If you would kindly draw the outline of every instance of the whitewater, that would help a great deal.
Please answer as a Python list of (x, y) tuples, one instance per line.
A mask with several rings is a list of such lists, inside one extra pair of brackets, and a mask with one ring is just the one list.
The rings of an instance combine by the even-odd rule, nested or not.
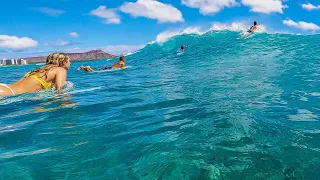
[[(140, 50), (127, 56), (128, 69), (95, 73), (90, 73), (75, 71), (81, 65), (89, 65), (95, 68), (114, 63), (110, 60), (83, 62), (74, 62), (68, 73), (68, 80), (74, 85), (64, 95), (57, 95), (50, 91), (9, 97), (0, 99), (0, 179), (317, 179), (320, 175), (320, 103), (320, 77), (320, 35), (300, 35), (280, 33), (258, 32), (246, 39), (235, 40), (240, 36), (242, 30), (234, 26), (228, 27), (217, 26), (206, 31), (196, 28), (166, 32), (159, 34), (155, 41), (150, 43)], [(1, 83), (11, 83), (38, 65), (20, 66), (0, 67)], [(182, 44), (188, 45), (188, 49), (181, 55), (177, 55), (177, 51)]]

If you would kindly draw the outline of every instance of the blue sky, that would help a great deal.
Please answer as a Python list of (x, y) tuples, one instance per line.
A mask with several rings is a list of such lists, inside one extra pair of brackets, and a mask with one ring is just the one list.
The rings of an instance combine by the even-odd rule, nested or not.
[(320, 32), (320, 2), (316, 0), (227, 0), (138, 0), (55, 0), (29, 0), (26, 4), (26, 0), (11, 0), (2, 2), (0, 14), (0, 58), (22, 57), (44, 55), (54, 51), (75, 52), (82, 52), (94, 49), (101, 49), (110, 53), (117, 53), (134, 50), (156, 39), (157, 35), (165, 31), (184, 29), (190, 27), (200, 27), (208, 30), (216, 22), (228, 25), (234, 22), (239, 22), (248, 26), (255, 20), (264, 25), (268, 32), (282, 32), (308, 34)]

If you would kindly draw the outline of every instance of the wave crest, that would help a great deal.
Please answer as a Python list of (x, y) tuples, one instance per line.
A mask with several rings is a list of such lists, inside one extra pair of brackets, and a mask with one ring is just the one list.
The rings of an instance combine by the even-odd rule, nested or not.
[[(210, 29), (204, 30), (200, 27), (189, 27), (185, 29), (179, 30), (175, 30), (171, 31), (169, 30), (162, 32), (158, 34), (155, 41), (153, 41), (150, 43), (148, 44), (152, 44), (156, 42), (159, 44), (161, 44), (167, 41), (171, 38), (177, 36), (187, 34), (191, 34), (202, 35), (208, 32), (213, 31), (226, 31), (243, 32), (247, 31), (250, 27), (248, 24), (239, 22), (234, 22), (230, 24), (221, 23), (219, 22), (214, 22)], [(259, 25), (259, 30), (258, 28), (257, 32), (262, 33), (267, 32), (266, 27), (263, 25)]]

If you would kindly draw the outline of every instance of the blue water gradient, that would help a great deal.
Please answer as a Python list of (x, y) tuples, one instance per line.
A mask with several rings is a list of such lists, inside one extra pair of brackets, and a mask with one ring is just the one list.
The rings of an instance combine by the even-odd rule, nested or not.
[[(111, 64), (115, 61), (73, 62), (68, 73), (68, 79), (75, 86), (63, 95), (58, 95), (50, 91), (9, 97), (0, 99), (0, 179), (147, 179), (318, 179), (320, 175), (320, 106), (319, 102), (320, 96), (320, 35), (256, 34), (245, 40), (236, 40), (240, 33), (227, 31), (211, 31), (202, 35), (182, 35), (174, 37), (162, 44), (150, 44), (137, 53), (127, 57), (127, 64), (132, 67), (122, 70), (97, 73), (90, 73), (75, 71), (81, 65), (90, 65), (95, 68)], [(28, 66), (0, 67), (0, 82), (5, 83), (13, 82), (38, 65)], [(188, 50), (180, 55), (176, 53), (181, 44), (188, 44)]]

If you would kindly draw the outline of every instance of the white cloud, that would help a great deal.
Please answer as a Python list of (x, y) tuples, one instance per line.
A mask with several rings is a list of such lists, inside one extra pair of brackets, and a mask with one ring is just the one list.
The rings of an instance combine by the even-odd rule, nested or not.
[(59, 16), (65, 13), (65, 11), (63, 10), (54, 9), (46, 7), (35, 7), (37, 8), (32, 8), (35, 10), (41, 12), (50, 16)]
[(320, 27), (317, 25), (313, 23), (309, 23), (302, 21), (296, 22), (290, 19), (289, 20), (285, 20), (281, 21), (284, 22), (282, 23), (288, 26), (294, 27), (304, 30), (311, 30), (315, 31), (320, 30)]
[(165, 4), (155, 0), (138, 0), (134, 3), (130, 2), (126, 2), (118, 9), (123, 12), (129, 14), (134, 17), (144, 17), (157, 20), (159, 23), (163, 23), (167, 22), (171, 23), (182, 22), (184, 21), (182, 14), (178, 9), (174, 7), (170, 4)]
[(77, 50), (82, 49), (78, 47), (74, 47), (76, 48), (72, 48), (72, 50)]
[(232, 7), (237, 5), (236, 1), (234, 0), (182, 0), (182, 3), (187, 6), (193, 8), (199, 8), (201, 14), (205, 15), (209, 14), (213, 14), (217, 13), (221, 10), (227, 7)]
[(80, 36), (76, 33), (78, 32), (73, 32), (69, 33), (70, 36), (76, 38), (78, 38)]
[(91, 15), (97, 16), (104, 19), (104, 23), (107, 24), (120, 24), (121, 21), (119, 15), (117, 14), (115, 9), (107, 9), (107, 7), (105, 6), (99, 6), (98, 8), (91, 11), (90, 12)]
[(65, 46), (72, 45), (72, 42), (68, 41), (60, 40), (60, 39), (52, 43), (45, 43), (44, 46)]
[(283, 9), (287, 8), (289, 6), (282, 4), (284, 3), (280, 0), (242, 0), (242, 4), (246, 6), (250, 7), (250, 11), (255, 12), (269, 14), (275, 12), (273, 13), (278, 13), (283, 14)]
[(62, 40), (58, 40), (57, 43), (56, 41), (54, 45), (57, 46), (66, 46), (71, 44), (71, 42)]
[(22, 37), (20, 38), (15, 36), (1, 35), (0, 36), (0, 47), (13, 50), (22, 50), (35, 47), (38, 45), (38, 42), (30, 38), (26, 37)]
[(309, 3), (307, 4), (302, 4), (303, 9), (311, 11), (311, 10), (320, 9), (320, 5), (316, 6), (312, 5), (314, 4)]

